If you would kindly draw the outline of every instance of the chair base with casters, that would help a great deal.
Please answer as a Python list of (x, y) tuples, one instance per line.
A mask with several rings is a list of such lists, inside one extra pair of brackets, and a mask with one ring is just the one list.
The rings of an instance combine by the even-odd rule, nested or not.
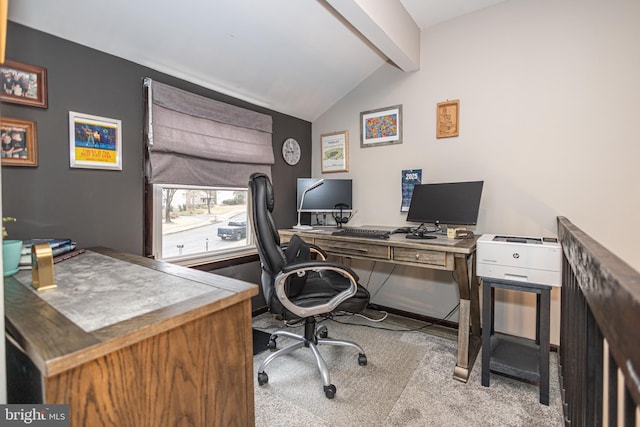
[(268, 383), (268, 376), (265, 370), (266, 366), (277, 357), (285, 355), (304, 347), (310, 349), (314, 356), (322, 379), (325, 396), (330, 399), (334, 398), (336, 391), (335, 385), (331, 384), (329, 371), (325, 362), (318, 350), (317, 346), (322, 345), (341, 346), (352, 347), (358, 351), (358, 364), (362, 366), (367, 365), (367, 358), (362, 347), (352, 341), (327, 338), (328, 333), (325, 325), (317, 326), (316, 321), (314, 317), (307, 317), (305, 320), (305, 335), (301, 336), (281, 329), (271, 334), (267, 347), (272, 350), (276, 350), (276, 339), (281, 336), (291, 338), (297, 341), (270, 354), (261, 364), (258, 370), (258, 384), (261, 386)]

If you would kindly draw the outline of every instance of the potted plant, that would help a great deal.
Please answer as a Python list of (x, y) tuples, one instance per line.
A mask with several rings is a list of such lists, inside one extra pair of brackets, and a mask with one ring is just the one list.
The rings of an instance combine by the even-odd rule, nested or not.
[(18, 272), (22, 246), (22, 240), (15, 240), (5, 239), (8, 235), (4, 223), (17, 221), (16, 219), (11, 217), (3, 217), (2, 220), (3, 224), (2, 228), (3, 242), (3, 273), (4, 277), (10, 276)]

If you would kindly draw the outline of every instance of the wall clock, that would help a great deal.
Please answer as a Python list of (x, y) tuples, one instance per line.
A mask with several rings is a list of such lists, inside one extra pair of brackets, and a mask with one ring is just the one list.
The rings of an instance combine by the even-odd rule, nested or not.
[(298, 163), (300, 159), (301, 155), (301, 151), (299, 143), (293, 138), (289, 138), (283, 143), (282, 150), (282, 154), (285, 161), (290, 165), (294, 165)]

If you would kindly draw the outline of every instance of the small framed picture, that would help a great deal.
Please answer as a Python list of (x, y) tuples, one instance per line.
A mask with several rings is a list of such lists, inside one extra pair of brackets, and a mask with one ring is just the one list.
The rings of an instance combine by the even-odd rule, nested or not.
[(0, 67), (0, 78), (2, 81), (0, 88), (0, 100), (7, 102), (42, 108), (48, 108), (47, 97), (47, 73), (46, 69), (41, 67), (25, 64), (10, 60), (6, 60)]
[(385, 145), (398, 144), (402, 144), (402, 104), (390, 107), (362, 112), (360, 113), (361, 121), (361, 147), (367, 147)]
[(441, 138), (454, 137), (459, 135), (459, 100), (454, 100), (452, 101), (441, 102), (437, 104), (437, 132), (436, 137)]
[(344, 131), (331, 133), (321, 135), (321, 145), (322, 173), (339, 172), (348, 172), (348, 131)]
[(112, 170), (122, 170), (122, 150), (121, 121), (113, 119), (75, 112), (69, 111), (69, 129), (70, 167), (75, 168), (105, 169)]
[(1, 165), (14, 166), (38, 167), (36, 122), (2, 117), (0, 120), (0, 138), (2, 142), (1, 154)]

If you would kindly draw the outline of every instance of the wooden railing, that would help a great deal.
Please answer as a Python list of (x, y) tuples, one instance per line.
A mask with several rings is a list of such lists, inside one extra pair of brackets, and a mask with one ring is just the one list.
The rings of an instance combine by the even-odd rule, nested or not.
[(565, 422), (566, 426), (640, 426), (640, 332), (640, 274), (571, 223), (567, 218), (558, 217), (558, 235), (563, 248), (563, 279), (561, 301), (560, 361), (561, 388), (564, 406)]

